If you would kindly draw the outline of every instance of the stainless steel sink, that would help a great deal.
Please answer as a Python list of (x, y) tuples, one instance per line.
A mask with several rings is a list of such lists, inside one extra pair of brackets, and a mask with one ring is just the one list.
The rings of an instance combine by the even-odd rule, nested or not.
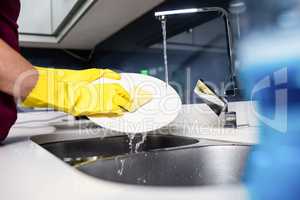
[(165, 186), (195, 186), (229, 184), (234, 184), (239, 183), (243, 172), (245, 160), (246, 160), (249, 150), (249, 146), (224, 145), (222, 146), (214, 146), (194, 147), (182, 149), (153, 152), (147, 152), (116, 158), (100, 160), (84, 165), (78, 167), (79, 170), (95, 177), (106, 180), (130, 184)]
[[(129, 184), (159, 186), (198, 186), (209, 185), (234, 184), (239, 182), (243, 173), (244, 165), (250, 149), (249, 145), (227, 143), (225, 142), (192, 138), (173, 135), (166, 135), (148, 134), (145, 141), (136, 151), (131, 152), (128, 136), (116, 136), (103, 138), (97, 137), (86, 139), (83, 137), (79, 139), (77, 138), (72, 140), (70, 136), (64, 141), (60, 139), (48, 137), (35, 138), (34, 140), (50, 152), (79, 170), (87, 174), (100, 179)], [(137, 135), (133, 141), (133, 146), (142, 140), (142, 135)]]
[(125, 135), (121, 136), (108, 137), (104, 138), (96, 138), (76, 140), (70, 141), (58, 142), (42, 144), (43, 147), (50, 152), (60, 158), (66, 160), (78, 160), (91, 157), (101, 157), (101, 158), (125, 155), (133, 151), (135, 152), (156, 150), (157, 149), (163, 149), (175, 147), (179, 147), (186, 146), (198, 143), (198, 140), (193, 138), (177, 136), (167, 135), (147, 135), (147, 136), (143, 144), (141, 144), (136, 150), (137, 144), (143, 139), (141, 134), (135, 136), (132, 142), (132, 149), (129, 144), (129, 137)]

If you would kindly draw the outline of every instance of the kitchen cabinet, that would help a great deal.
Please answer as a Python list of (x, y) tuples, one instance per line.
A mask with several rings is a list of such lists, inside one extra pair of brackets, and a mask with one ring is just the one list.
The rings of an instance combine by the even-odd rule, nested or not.
[(52, 34), (52, 28), (51, 21), (52, 23), (51, 14), (51, 0), (22, 0), (21, 3), (21, 10), (19, 20), (18, 22), (19, 26), (19, 32), (23, 34), (42, 34), (47, 35)]
[(82, 4), (83, 0), (52, 0), (52, 10), (51, 8), (52, 16), (52, 31), (53, 33), (57, 32), (61, 25), (64, 24), (65, 20), (66, 22), (69, 15), (70, 16), (72, 13), (72, 9)]
[(20, 45), (24, 47), (51, 48), (91, 49), (100, 42), (106, 39), (164, 1), (165, 0), (146, 0), (142, 1), (138, 0), (128, 0), (124, 1), (116, 0), (38, 0), (21, 0), (21, 14), (19, 19)]
[(56, 34), (58, 30), (68, 18), (72, 12), (73, 8), (83, 3), (83, 0), (42, 0), (44, 1), (36, 0), (22, 0), (21, 3), (21, 11), (18, 23), (19, 23), (19, 32), (22, 34), (46, 35), (52, 35)]

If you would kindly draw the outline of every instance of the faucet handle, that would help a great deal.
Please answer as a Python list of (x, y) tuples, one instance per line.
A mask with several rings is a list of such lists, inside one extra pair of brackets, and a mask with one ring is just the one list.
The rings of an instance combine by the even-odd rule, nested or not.
[(201, 80), (198, 80), (195, 88), (194, 91), (197, 95), (199, 97), (214, 111), (216, 115), (221, 116), (219, 115), (223, 112), (227, 112), (228, 108), (228, 102), (224, 97), (220, 97), (220, 96), (216, 94), (216, 92)]
[(194, 90), (195, 93), (213, 110), (215, 114), (219, 116), (219, 117), (222, 121), (222, 126), (225, 128), (237, 128), (237, 119), (236, 112), (229, 112), (228, 109), (228, 103), (227, 99), (216, 94), (216, 92), (202, 81), (203, 80), (198, 80), (198, 81)]

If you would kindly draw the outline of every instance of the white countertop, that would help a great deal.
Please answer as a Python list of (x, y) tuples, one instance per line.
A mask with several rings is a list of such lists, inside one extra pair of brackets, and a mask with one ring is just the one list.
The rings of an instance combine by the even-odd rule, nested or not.
[[(215, 187), (217, 186), (203, 187), (195, 187), (183, 188), (136, 186), (114, 183), (101, 180), (88, 176), (78, 171), (60, 160), (29, 139), (32, 136), (53, 133), (59, 134), (59, 131), (48, 125), (48, 122), (59, 120), (55, 118), (62, 116), (62, 113), (54, 113), (45, 115), (40, 113), (34, 114), (20, 114), (18, 122), (11, 132), (4, 144), (0, 146), (0, 177), (1, 199), (6, 200), (41, 200), (70, 199), (74, 200), (91, 199), (105, 199), (105, 200), (122, 198), (129, 199), (170, 199), (174, 200), (179, 199), (196, 199), (219, 200), (246, 199), (246, 189), (241, 185)], [(239, 142), (256, 143), (257, 141), (256, 127), (247, 127), (235, 129), (226, 129), (216, 128), (214, 116), (210, 113), (204, 105), (195, 105), (191, 106), (186, 106), (179, 117), (170, 125), (182, 129), (182, 133), (186, 136)], [(244, 103), (241, 102), (232, 104), (232, 108), (238, 109), (240, 112), (238, 113), (240, 124), (248, 123), (254, 126), (255, 122), (250, 120), (248, 115), (242, 114), (249, 107)], [(23, 123), (29, 119), (37, 118), (34, 123)], [(192, 120), (186, 121), (186, 114), (191, 118), (198, 120)], [(46, 117), (47, 123), (42, 123), (41, 119)], [(183, 126), (182, 121), (189, 126)]]

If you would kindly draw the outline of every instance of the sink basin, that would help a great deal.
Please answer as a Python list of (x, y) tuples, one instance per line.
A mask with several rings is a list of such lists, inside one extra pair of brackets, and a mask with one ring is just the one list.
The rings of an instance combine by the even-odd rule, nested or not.
[(241, 145), (224, 145), (220, 146), (207, 146), (186, 148), (174, 150), (170, 150), (154, 152), (144, 152), (136, 154), (123, 156), (118, 158), (97, 160), (91, 163), (77, 167), (79, 170), (85, 173), (98, 178), (111, 181), (129, 184), (163, 186), (197, 186), (210, 185), (233, 184), (239, 183), (243, 172), (244, 166), (250, 147)]
[(102, 138), (96, 137), (86, 139), (84, 135), (79, 139), (74, 136), (74, 140), (71, 135), (65, 135), (65, 140), (57, 136), (42, 136), (33, 140), (59, 158), (81, 171), (91, 176), (104, 180), (122, 183), (138, 185), (163, 186), (198, 186), (213, 185), (232, 184), (239, 183), (244, 169), (244, 165), (251, 147), (249, 145), (235, 144), (218, 141), (198, 139), (173, 135), (155, 134), (148, 134), (144, 143), (140, 145), (136, 145), (142, 140), (142, 135), (136, 135), (132, 142), (133, 147), (137, 146), (137, 149), (130, 148), (129, 139), (127, 135)]
[[(60, 158), (65, 160), (65, 161), (77, 159), (78, 160), (90, 157), (110, 157), (120, 155), (124, 155), (129, 153), (133, 150), (136, 150), (130, 148), (128, 136), (124, 135), (125, 136), (120, 136), (101, 138), (96, 138), (76, 140), (71, 141), (57, 142), (40, 145), (53, 154)], [(149, 151), (157, 149), (179, 147), (190, 145), (198, 143), (198, 140), (193, 138), (177, 136), (169, 135), (147, 135), (145, 142), (138, 147), (137, 151)], [(142, 139), (142, 135), (136, 135), (132, 142), (134, 148)]]

